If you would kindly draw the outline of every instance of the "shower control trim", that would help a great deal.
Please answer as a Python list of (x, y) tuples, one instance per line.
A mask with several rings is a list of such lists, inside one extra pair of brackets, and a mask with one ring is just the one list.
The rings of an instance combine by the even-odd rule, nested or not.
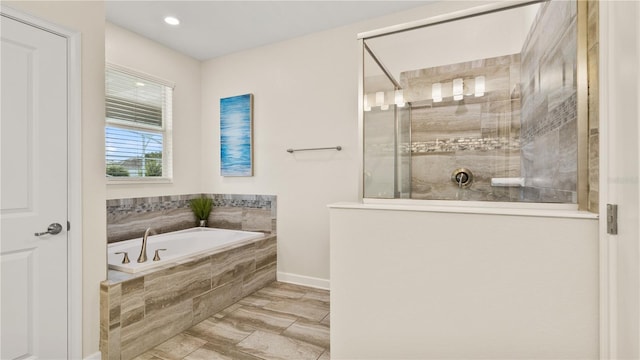
[(465, 187), (469, 187), (473, 181), (473, 173), (469, 169), (465, 168), (458, 168), (452, 172), (451, 177), (452, 182), (454, 182), (457, 186), (461, 188)]

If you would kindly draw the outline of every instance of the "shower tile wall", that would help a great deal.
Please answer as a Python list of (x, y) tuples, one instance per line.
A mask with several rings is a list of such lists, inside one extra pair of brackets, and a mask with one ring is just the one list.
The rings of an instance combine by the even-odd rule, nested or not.
[(577, 130), (575, 58), (577, 53), (575, 24), (576, 20), (576, 3), (567, 1), (554, 1), (542, 3), (531, 30), (523, 47), (522, 56), (521, 90), (522, 94), (522, 126), (521, 130), (522, 162), (522, 173), (525, 178), (526, 193), (525, 198), (529, 201), (556, 202), (577, 202), (577, 155)]
[(150, 227), (158, 234), (195, 227), (196, 219), (189, 206), (189, 200), (203, 196), (213, 198), (213, 207), (208, 221), (210, 227), (270, 233), (276, 233), (276, 196), (268, 195), (205, 194), (192, 194), (169, 196), (107, 200), (107, 241), (111, 243), (141, 237), (146, 228)]
[[(405, 90), (405, 98), (412, 103), (412, 131), (411, 135), (412, 169), (412, 180), (411, 197), (417, 199), (438, 199), (512, 201), (520, 199), (521, 191), (517, 188), (491, 188), (491, 177), (520, 177), (520, 95), (519, 84), (520, 54), (514, 54), (462, 63), (405, 72), (400, 75), (400, 82)], [(438, 82), (444, 83), (451, 82), (454, 78), (473, 79), (477, 76), (485, 76), (487, 89), (483, 97), (465, 96), (464, 100), (456, 101), (444, 99), (441, 103), (419, 100), (431, 97), (420, 92), (431, 89), (431, 84)], [(460, 188), (450, 180), (453, 170), (461, 167), (468, 168), (474, 175), (473, 185), (469, 189)], [(465, 94), (470, 91), (465, 86)]]

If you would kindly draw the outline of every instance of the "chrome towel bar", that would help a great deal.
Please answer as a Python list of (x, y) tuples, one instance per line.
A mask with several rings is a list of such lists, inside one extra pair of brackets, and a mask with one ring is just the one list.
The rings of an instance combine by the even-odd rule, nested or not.
[(343, 147), (339, 146), (335, 146), (337, 147), (326, 147), (316, 148), (296, 149), (291, 149), (291, 148), (286, 150), (287, 152), (292, 153), (298, 151), (306, 151), (325, 150), (334, 150), (341, 151)]

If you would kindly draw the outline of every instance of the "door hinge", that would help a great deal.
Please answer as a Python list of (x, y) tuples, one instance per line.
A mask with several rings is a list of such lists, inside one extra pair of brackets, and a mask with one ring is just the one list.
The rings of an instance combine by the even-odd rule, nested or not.
[(71, 225), (70, 227), (70, 223), (71, 222), (67, 221), (67, 231), (70, 231)]
[(618, 225), (617, 204), (607, 204), (607, 232), (608, 234), (617, 235), (618, 233)]

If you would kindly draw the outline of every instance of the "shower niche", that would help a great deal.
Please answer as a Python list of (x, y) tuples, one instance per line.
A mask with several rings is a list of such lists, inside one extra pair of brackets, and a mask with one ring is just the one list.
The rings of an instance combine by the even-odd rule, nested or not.
[(362, 184), (363, 198), (521, 202), (579, 204), (585, 187), (586, 153), (586, 46), (580, 19), (583, 14), (579, 2), (552, 0), (499, 9), (477, 10), (478, 15), (427, 20), (423, 23), (385, 29), (361, 34), (362, 56), (360, 118), (363, 143), (363, 167)]

